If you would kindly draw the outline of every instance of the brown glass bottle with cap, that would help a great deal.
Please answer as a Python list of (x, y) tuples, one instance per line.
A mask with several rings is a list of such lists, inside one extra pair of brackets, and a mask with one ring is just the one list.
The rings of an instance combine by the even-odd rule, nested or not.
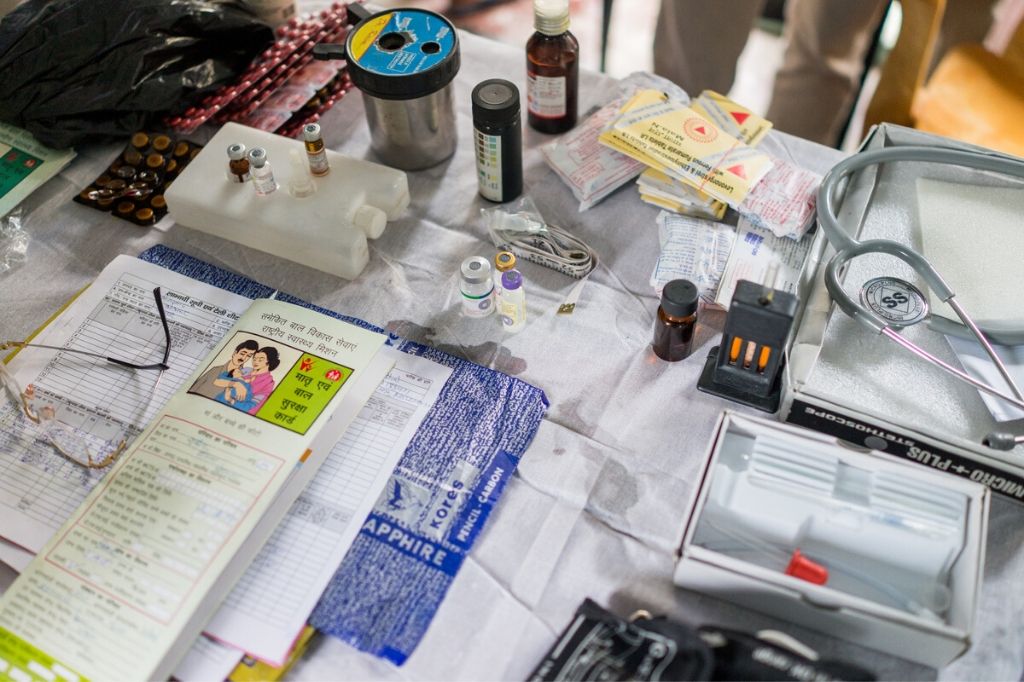
[(246, 155), (247, 151), (245, 145), (240, 143), (232, 143), (227, 148), (227, 152), (229, 160), (228, 171), (228, 176), (231, 181), (237, 183), (244, 183), (250, 179), (250, 163)]
[(575, 125), (577, 118), (579, 45), (577, 40), (569, 30), (569, 0), (534, 0), (535, 32), (527, 42), (527, 118), (530, 126), (543, 133), (559, 133), (569, 130)]
[(697, 317), (699, 294), (696, 286), (688, 280), (679, 279), (670, 281), (664, 288), (654, 327), (653, 350), (660, 359), (672, 362), (684, 359), (691, 353), (693, 336)]

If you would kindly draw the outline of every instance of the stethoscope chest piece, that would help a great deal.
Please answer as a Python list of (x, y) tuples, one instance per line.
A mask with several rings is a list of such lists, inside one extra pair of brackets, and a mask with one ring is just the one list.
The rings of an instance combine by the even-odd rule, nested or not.
[(884, 276), (874, 278), (864, 283), (860, 291), (860, 299), (862, 304), (887, 322), (891, 327), (902, 328), (916, 324), (926, 319), (929, 311), (929, 305), (923, 293), (910, 283), (898, 278)]
[[(920, 358), (974, 387), (1024, 410), (1024, 395), (985, 335), (956, 298), (954, 292), (925, 257), (909, 246), (889, 239), (857, 240), (840, 225), (837, 215), (837, 193), (842, 182), (856, 171), (879, 164), (902, 161), (957, 165), (973, 169), (1003, 173), (1012, 177), (1024, 178), (1024, 164), (1019, 159), (992, 153), (948, 149), (930, 146), (898, 146), (859, 153), (841, 161), (823, 179), (817, 197), (818, 222), (836, 253), (825, 266), (824, 281), (829, 294), (842, 311), (874, 332), (885, 336)], [(957, 315), (964, 327), (983, 348), (1009, 389), (1009, 393), (974, 377), (924, 349), (901, 335), (897, 330), (920, 322), (928, 316), (928, 302), (919, 289), (904, 280), (891, 277), (877, 277), (865, 283), (860, 292), (860, 305), (843, 289), (839, 270), (853, 258), (872, 253), (881, 253), (898, 258), (913, 269), (928, 288), (934, 300), (941, 301)], [(984, 442), (989, 447), (1008, 451), (1024, 441), (1024, 436), (1000, 432), (987, 435)]]

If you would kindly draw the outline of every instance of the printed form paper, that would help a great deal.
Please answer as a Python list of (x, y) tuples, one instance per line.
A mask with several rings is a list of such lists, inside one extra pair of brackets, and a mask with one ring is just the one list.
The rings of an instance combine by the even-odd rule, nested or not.
[[(32, 342), (74, 348), (141, 363), (156, 361), (161, 357), (164, 339), (152, 291), (159, 285), (172, 336), (170, 369), (160, 373), (153, 371), (127, 371), (97, 359), (35, 348), (22, 349), (9, 366), (23, 387), (34, 383), (39, 398), (55, 405), (60, 420), (72, 427), (97, 452), (122, 436), (134, 439), (251, 305), (251, 300), (201, 283), (158, 266), (124, 255), (117, 257), (79, 298)], [(88, 470), (58, 455), (50, 445), (36, 439), (37, 429), (12, 401), (6, 399), (0, 408), (0, 537), (36, 554), (79, 505), (108, 470)]]
[(34, 557), (34, 553), (27, 551), (16, 545), (0, 538), (0, 561), (9, 566), (19, 573), (25, 569)]
[[(81, 677), (97, 679), (145, 679), (169, 675), (182, 639), (220, 598), (211, 592), (224, 574), (231, 573), (250, 534), (268, 526), (262, 518), (297, 470), (312, 472), (327, 453), (315, 437), (329, 425), (346, 427), (362, 406), (362, 401), (346, 416), (332, 409), (371, 380), (364, 402), (390, 369), (389, 363), (373, 379), (366, 371), (386, 337), (286, 303), (262, 300), (254, 302), (235, 327), (130, 447), (0, 600), (0, 654), (21, 666), (27, 661), (48, 670), (66, 669)], [(257, 346), (248, 375), (233, 363), (250, 339)]]
[[(397, 364), (335, 448), (304, 495), (295, 506), (207, 629), (223, 640), (233, 642), (256, 657), (272, 663), (284, 657), (351, 542), (345, 538), (358, 532), (358, 521), (368, 513), (391, 470), (452, 371), (448, 368), (420, 357), (394, 352)], [(70, 345), (113, 355), (118, 351), (112, 340), (128, 338), (123, 325), (119, 337), (96, 321), (121, 303), (138, 305), (140, 315), (157, 314), (145, 305), (152, 300), (151, 287), (162, 285), (168, 318), (182, 327), (171, 326), (175, 344), (188, 328), (193, 335), (218, 313), (224, 313), (219, 324), (206, 326), (212, 336), (221, 336), (253, 301), (218, 290), (206, 291), (217, 295), (216, 304), (193, 305), (190, 311), (180, 311), (174, 291), (195, 301), (200, 284), (159, 267), (123, 255), (83, 294), (70, 318), (49, 326), (36, 342), (63, 345), (69, 332), (81, 341)], [(58, 475), (48, 482), (45, 476), (68, 470), (80, 474), (90, 473), (52, 453), (47, 444), (19, 441), (30, 458), (50, 464), (38, 470), (32, 487), (67, 497), (70, 492), (82, 500), (93, 485), (62, 486), (69, 479)], [(73, 356), (54, 357), (54, 352), (25, 349), (14, 367), (26, 384), (40, 363), (55, 376)], [(226, 656), (210, 656), (210, 641), (196, 643), (204, 649), (188, 656), (190, 675), (181, 679), (214, 679)], [(35, 554), (0, 539), (0, 558), (21, 573)], [(177, 374), (187, 375), (199, 360), (186, 369), (177, 362), (181, 348), (172, 349), (172, 370), (163, 376), (161, 388), (168, 395), (182, 383)], [(68, 515), (53, 515), (34, 538), (41, 547), (76, 506), (68, 503)], [(190, 337), (196, 354), (207, 355), (218, 339)], [(284, 593), (303, 592), (307, 601), (270, 599), (266, 596)], [(211, 316), (188, 318), (184, 313), (220, 306)], [(146, 413), (156, 412), (167, 399), (155, 396)], [(86, 382), (105, 372), (99, 363), (82, 379)], [(8, 534), (13, 516), (5, 518), (0, 533)], [(237, 629), (231, 624), (247, 617), (249, 627)], [(198, 667), (203, 661), (213, 661), (212, 673)], [(93, 484), (103, 475), (94, 472), (86, 478)], [(128, 423), (138, 430), (146, 416)], [(111, 381), (106, 392), (120, 390), (121, 386)], [(345, 525), (347, 518), (358, 519), (350, 531)], [(311, 533), (324, 542), (305, 543)], [(125, 343), (142, 344), (137, 335)], [(227, 652), (238, 649), (214, 643)], [(252, 629), (254, 621), (265, 627)], [(42, 357), (28, 358), (32, 351)], [(5, 430), (0, 438), (12, 436)]]
[(243, 652), (215, 641), (205, 636), (200, 636), (193, 645), (182, 661), (176, 666), (173, 677), (182, 682), (224, 682), (243, 657)]
[(304, 491), (205, 630), (211, 636), (275, 666), (282, 665), (314, 606), (341, 562), (410, 440), (453, 370), (424, 358), (393, 351), (396, 364), (331, 452), (308, 488)]

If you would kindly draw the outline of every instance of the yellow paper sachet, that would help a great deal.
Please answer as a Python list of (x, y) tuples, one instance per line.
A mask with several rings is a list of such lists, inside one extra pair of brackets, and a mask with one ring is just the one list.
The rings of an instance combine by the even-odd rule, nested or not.
[(662, 104), (669, 101), (669, 97), (663, 92), (653, 89), (639, 90), (623, 104), (619, 111), (620, 116), (629, 113), (638, 111), (655, 104)]
[(705, 90), (692, 102), (692, 108), (696, 110), (718, 126), (722, 131), (741, 140), (750, 146), (757, 146), (772, 128), (772, 123), (739, 104), (716, 92), (709, 90)]
[(662, 105), (670, 101), (665, 94), (657, 90), (648, 89), (636, 92), (620, 109), (617, 117), (609, 124), (609, 128), (599, 135), (599, 141), (603, 144), (646, 165), (657, 168), (663, 167), (657, 160), (646, 154), (642, 148), (619, 138), (614, 133), (614, 127), (619, 121), (641, 119), (653, 111), (660, 113), (663, 109)]
[(703, 191), (720, 201), (734, 207), (738, 206), (750, 191), (772, 166), (772, 161), (767, 155), (748, 146), (736, 138), (723, 132), (709, 120), (691, 108), (669, 101), (645, 108), (643, 113), (629, 112), (620, 117), (607, 132), (607, 138), (615, 141), (614, 148)]
[(646, 193), (641, 190), (640, 195), (641, 200), (645, 202), (676, 213), (681, 212), (682, 205), (680, 202), (651, 194)]
[(641, 175), (637, 181), (641, 192), (662, 197), (687, 206), (700, 209), (706, 214), (721, 219), (725, 214), (727, 206), (709, 195), (658, 170), (649, 167)]
[(640, 196), (641, 200), (647, 203), (675, 213), (712, 220), (719, 220), (720, 216), (715, 215), (704, 208), (692, 206), (658, 194), (649, 194), (644, 190), (640, 190)]

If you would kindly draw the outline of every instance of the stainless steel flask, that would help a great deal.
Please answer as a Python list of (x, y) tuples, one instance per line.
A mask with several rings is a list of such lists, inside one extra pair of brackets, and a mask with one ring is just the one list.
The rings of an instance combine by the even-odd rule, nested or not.
[(349, 8), (361, 21), (349, 32), (343, 52), (337, 46), (319, 45), (314, 53), (320, 58), (346, 58), (352, 83), (362, 92), (373, 150), (385, 164), (405, 170), (417, 170), (435, 165), (449, 158), (455, 151), (456, 136), (452, 81), (460, 68), (460, 54), (457, 34), (453, 25), (440, 14), (420, 9), (397, 9), (368, 14), (356, 3)]

